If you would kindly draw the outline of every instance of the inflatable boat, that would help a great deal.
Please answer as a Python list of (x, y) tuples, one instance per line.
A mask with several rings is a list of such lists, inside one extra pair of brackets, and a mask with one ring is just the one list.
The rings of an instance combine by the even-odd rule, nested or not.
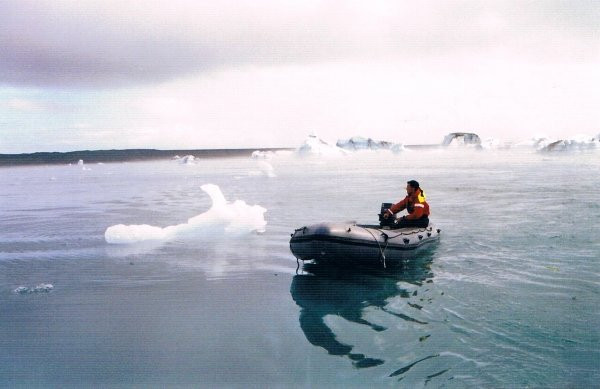
[(299, 228), (291, 234), (290, 248), (294, 256), (298, 259), (304, 261), (312, 260), (318, 263), (357, 263), (367, 265), (380, 264), (384, 266), (414, 257), (417, 252), (431, 245), (439, 240), (441, 230), (432, 225), (422, 228), (391, 228), (387, 226), (375, 225), (365, 225), (348, 222), (346, 223), (320, 223)]

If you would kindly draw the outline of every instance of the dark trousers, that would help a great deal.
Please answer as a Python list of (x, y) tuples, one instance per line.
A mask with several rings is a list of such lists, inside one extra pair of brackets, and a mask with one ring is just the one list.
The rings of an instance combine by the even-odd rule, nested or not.
[(427, 227), (429, 223), (429, 220), (427, 216), (424, 216), (419, 219), (413, 220), (409, 220), (405, 218), (398, 220), (396, 228), (416, 227), (423, 228)]

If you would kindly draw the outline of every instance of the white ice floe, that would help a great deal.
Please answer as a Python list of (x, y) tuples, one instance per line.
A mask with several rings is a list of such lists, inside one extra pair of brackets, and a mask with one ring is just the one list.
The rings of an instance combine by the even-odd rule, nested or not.
[(347, 154), (345, 150), (335, 145), (330, 144), (327, 142), (319, 138), (312, 133), (296, 151), (298, 155), (305, 156), (341, 156)]
[(53, 290), (54, 286), (51, 284), (45, 284), (43, 283), (31, 288), (24, 286), (20, 286), (14, 290), (14, 293), (21, 294), (45, 293), (48, 293)]
[(185, 223), (162, 228), (149, 225), (125, 225), (121, 224), (108, 227), (105, 233), (105, 240), (111, 244), (129, 244), (150, 241), (166, 241), (175, 239), (198, 238), (204, 238), (217, 239), (224, 236), (229, 237), (242, 235), (254, 232), (264, 232), (266, 224), (264, 217), (266, 209), (258, 205), (250, 206), (240, 199), (232, 203), (227, 201), (218, 186), (211, 184), (205, 184), (200, 188), (211, 197), (212, 205), (208, 211), (191, 218)]

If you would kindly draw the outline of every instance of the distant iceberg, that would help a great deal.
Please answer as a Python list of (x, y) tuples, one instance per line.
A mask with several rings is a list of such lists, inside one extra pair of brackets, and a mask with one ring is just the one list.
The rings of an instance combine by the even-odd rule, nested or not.
[(356, 151), (378, 151), (383, 150), (390, 151), (396, 153), (400, 153), (406, 151), (406, 149), (402, 143), (395, 143), (387, 141), (383, 141), (375, 140), (371, 138), (366, 138), (359, 136), (355, 136), (348, 139), (341, 139), (337, 141), (336, 146), (345, 150), (353, 152)]
[(312, 133), (296, 151), (298, 155), (305, 156), (339, 156), (347, 154), (347, 151), (341, 148), (336, 145), (332, 145), (313, 134)]
[(394, 144), (390, 142), (373, 140), (372, 138), (367, 138), (356, 136), (345, 140), (341, 139), (337, 141), (336, 146), (346, 150), (352, 151), (363, 150), (369, 150), (390, 149)]
[(476, 133), (454, 132), (456, 133), (451, 133), (445, 136), (442, 142), (443, 147), (444, 146), (473, 147), (480, 148), (482, 143), (480, 137)]
[(538, 151), (545, 152), (556, 152), (579, 151), (596, 150), (600, 150), (600, 136), (591, 137), (584, 135), (579, 135), (571, 139), (562, 139), (550, 142), (538, 148)]

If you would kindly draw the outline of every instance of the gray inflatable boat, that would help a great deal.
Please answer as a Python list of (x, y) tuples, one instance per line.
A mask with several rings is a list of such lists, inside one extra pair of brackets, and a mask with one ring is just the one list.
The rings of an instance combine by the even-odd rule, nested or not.
[(322, 223), (306, 226), (295, 230), (290, 239), (290, 249), (296, 258), (304, 261), (313, 260), (319, 263), (355, 263), (370, 265), (397, 263), (407, 259), (413, 258), (418, 251), (433, 244), (439, 240), (441, 230), (433, 225), (423, 228), (403, 228), (393, 229), (376, 225), (363, 225), (349, 222), (347, 223)]

